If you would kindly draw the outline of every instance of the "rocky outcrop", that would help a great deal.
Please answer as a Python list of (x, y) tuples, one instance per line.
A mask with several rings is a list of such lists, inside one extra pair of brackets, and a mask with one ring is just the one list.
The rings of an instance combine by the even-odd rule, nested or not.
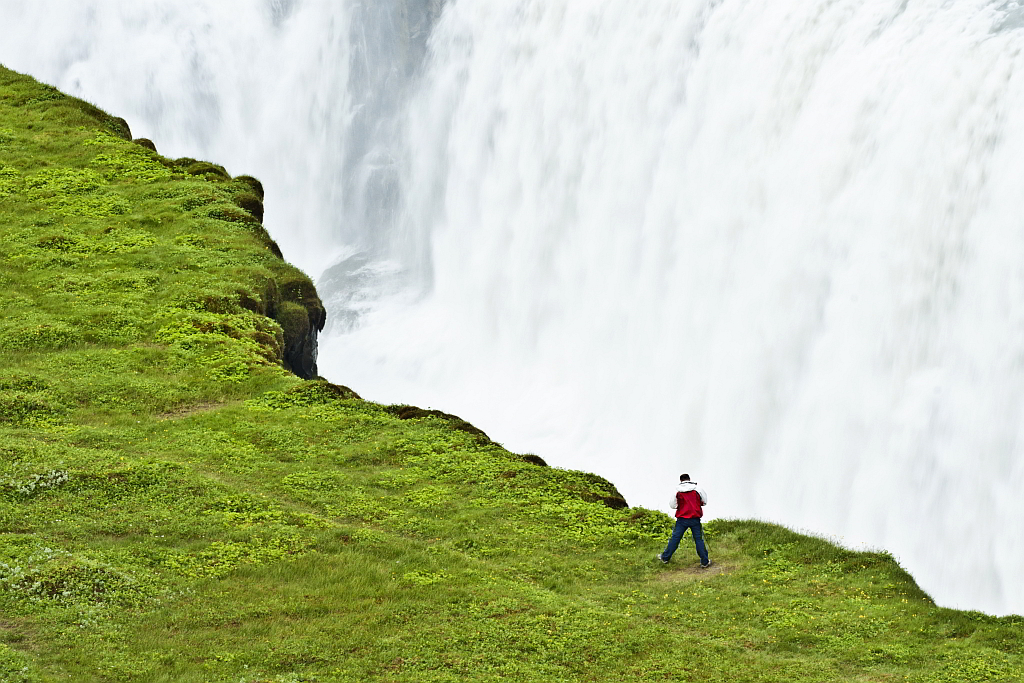
[(447, 421), (454, 429), (474, 435), (483, 443), (491, 443), (490, 439), (483, 431), (457, 416), (437, 410), (425, 409), (404, 404), (388, 406), (387, 410), (402, 420), (415, 419), (429, 417), (435, 417)]
[(297, 375), (305, 379), (311, 379), (317, 375), (317, 360), (318, 350), (317, 329), (311, 324), (308, 311), (302, 306), (292, 302), (283, 302), (278, 309), (276, 319), (284, 331), (285, 342), (283, 359), (285, 366)]
[(317, 376), (318, 335), (324, 328), (326, 321), (326, 310), (311, 279), (300, 271), (284, 262), (281, 250), (263, 226), (264, 209), (263, 205), (264, 191), (261, 181), (251, 176), (243, 175), (232, 178), (222, 166), (187, 158), (181, 158), (169, 162), (175, 170), (216, 183), (230, 192), (233, 205), (222, 203), (200, 204), (195, 208), (211, 218), (245, 224), (281, 262), (271, 268), (276, 275), (267, 283), (260, 312), (272, 318), (281, 326), (283, 333), (282, 361), (285, 367), (303, 379), (312, 379)]
[(281, 326), (284, 333), (284, 344), (283, 359), (285, 366), (297, 375), (305, 379), (311, 379), (317, 376), (318, 333), (323, 330), (326, 320), (326, 311), (312, 282), (308, 277), (301, 275), (276, 282), (280, 302), (270, 314)]

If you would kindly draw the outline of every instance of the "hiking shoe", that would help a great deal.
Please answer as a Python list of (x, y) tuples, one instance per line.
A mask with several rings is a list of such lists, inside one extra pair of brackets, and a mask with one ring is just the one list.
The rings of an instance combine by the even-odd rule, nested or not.
[(663, 558), (661, 553), (659, 553), (656, 557), (655, 559), (660, 561), (661, 563), (666, 564), (670, 561), (668, 560)]
[(711, 567), (712, 565), (712, 561), (710, 560), (705, 564), (701, 564), (701, 568), (706, 569)]

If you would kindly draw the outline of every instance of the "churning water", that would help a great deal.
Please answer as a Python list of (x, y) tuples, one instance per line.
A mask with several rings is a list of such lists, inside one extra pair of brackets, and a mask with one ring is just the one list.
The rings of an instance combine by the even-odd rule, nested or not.
[(537, 452), (554, 464), (599, 472), (614, 481), (632, 503), (660, 507), (680, 470), (694, 474), (709, 491), (713, 516), (755, 516), (893, 551), (940, 603), (1000, 613), (1024, 611), (1024, 130), (1017, 120), (1024, 109), (1024, 8), (1014, 0), (874, 0), (439, 0), (204, 2), (195, 0), (1, 1), (0, 60), (120, 114), (168, 155), (204, 156), (262, 178), (268, 187), (267, 225), (288, 256), (317, 277), (335, 323), (321, 347), (321, 371), (375, 400), (420, 403), (460, 414), (515, 450)]

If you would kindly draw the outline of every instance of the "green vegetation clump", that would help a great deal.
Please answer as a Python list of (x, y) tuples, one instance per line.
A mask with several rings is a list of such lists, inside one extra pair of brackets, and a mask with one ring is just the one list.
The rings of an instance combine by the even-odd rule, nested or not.
[(257, 179), (251, 176), (246, 175), (243, 175), (235, 177), (235, 182), (241, 182), (249, 186), (253, 194), (257, 196), (261, 202), (265, 197), (264, 189), (262, 183)]
[(263, 197), (259, 182), (194, 159), (168, 160), (132, 138), (124, 122), (26, 77), (0, 69), (0, 362), (0, 681), (272, 682), (441, 681), (1018, 681), (1024, 678), (1023, 620), (937, 608), (888, 554), (854, 552), (767, 523), (715, 520), (704, 527), (715, 566), (701, 571), (689, 540), (667, 567), (652, 561), (668, 537), (672, 521), (661, 512), (628, 507), (613, 485), (595, 475), (549, 467), (538, 455), (510, 453), (476, 427), (443, 411), (365, 402), (352, 389), (288, 372), (289, 354), (324, 323), (324, 309), (309, 278), (284, 262), (248, 204)]
[(262, 199), (254, 193), (247, 192), (243, 192), (235, 195), (234, 200), (236, 205), (240, 208), (250, 213), (261, 224), (263, 220), (264, 210)]

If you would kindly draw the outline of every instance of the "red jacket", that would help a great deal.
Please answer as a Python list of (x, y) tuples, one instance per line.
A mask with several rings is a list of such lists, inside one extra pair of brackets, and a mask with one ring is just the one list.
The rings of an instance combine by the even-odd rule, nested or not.
[(702, 505), (707, 504), (707, 497), (705, 492), (693, 482), (684, 482), (679, 485), (679, 489), (676, 493), (671, 505), (671, 507), (676, 509), (675, 518), (701, 518), (703, 514)]

